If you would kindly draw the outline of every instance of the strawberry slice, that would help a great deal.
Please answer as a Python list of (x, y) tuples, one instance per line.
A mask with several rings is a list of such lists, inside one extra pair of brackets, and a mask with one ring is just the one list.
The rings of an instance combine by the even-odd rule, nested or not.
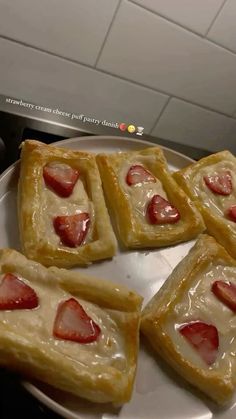
[(227, 211), (226, 214), (229, 218), (232, 221), (236, 222), (236, 205), (231, 206)]
[(146, 169), (141, 165), (132, 165), (129, 169), (129, 170), (126, 176), (126, 183), (130, 186), (135, 185), (141, 183), (152, 182), (152, 183), (156, 182), (156, 180), (154, 176)]
[(179, 331), (187, 340), (197, 351), (201, 357), (208, 365), (212, 365), (215, 361), (217, 357), (219, 344), (219, 339), (218, 332), (215, 326), (211, 325), (205, 323), (200, 321), (196, 321), (180, 327)]
[(166, 200), (162, 197), (159, 195), (154, 195), (149, 203), (147, 207), (146, 215), (148, 219), (148, 221), (152, 224), (171, 224), (176, 223), (178, 222), (180, 218), (180, 214), (178, 210)]
[(232, 177), (230, 171), (226, 171), (219, 174), (207, 176), (204, 176), (204, 181), (206, 185), (213, 193), (226, 196), (231, 194), (232, 190)]
[(61, 197), (69, 197), (72, 193), (75, 185), (79, 177), (79, 172), (68, 165), (59, 163), (50, 163), (43, 167), (43, 175), (46, 186), (50, 188), (57, 194)]
[(60, 237), (62, 243), (66, 246), (71, 247), (75, 247), (80, 246), (83, 242), (85, 238), (89, 228), (90, 224), (90, 218), (88, 213), (81, 213), (68, 216), (58, 216), (54, 218), (53, 223), (56, 234)]
[(236, 312), (236, 285), (230, 282), (226, 282), (221, 280), (217, 280), (212, 284), (212, 288), (211, 289), (215, 296), (223, 303), (233, 311)]
[(0, 310), (4, 310), (27, 309), (31, 309), (37, 307), (39, 304), (38, 297), (34, 290), (29, 286), (12, 273), (6, 273), (3, 278), (0, 285)]
[(59, 304), (55, 320), (53, 329), (53, 333), (54, 337), (66, 340), (69, 340), (85, 344), (93, 342), (97, 340), (101, 332), (100, 328), (87, 314), (83, 308), (78, 301), (73, 298), (71, 298)]

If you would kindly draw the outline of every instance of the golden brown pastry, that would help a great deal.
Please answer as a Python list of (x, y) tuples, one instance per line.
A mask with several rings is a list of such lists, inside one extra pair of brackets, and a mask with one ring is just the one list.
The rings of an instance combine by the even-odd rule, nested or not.
[(78, 272), (71, 272), (54, 267), (46, 268), (34, 261), (27, 260), (24, 256), (14, 250), (6, 249), (0, 251), (0, 364), (47, 383), (55, 387), (92, 401), (125, 403), (130, 399), (135, 375), (139, 340), (140, 309), (142, 298), (127, 288), (107, 281), (86, 276)]
[(133, 248), (158, 247), (170, 245), (192, 239), (205, 229), (202, 218), (183, 191), (178, 186), (168, 171), (167, 164), (162, 151), (157, 146), (140, 151), (119, 153), (110, 155), (100, 154), (97, 158), (107, 201), (115, 218), (120, 238), (126, 247)]
[(92, 154), (49, 146), (33, 140), (27, 140), (22, 144), (21, 161), (21, 166), (18, 195), (18, 209), (21, 243), (24, 254), (31, 259), (37, 260), (46, 266), (71, 267), (75, 265), (85, 265), (97, 260), (113, 257), (116, 251), (116, 240), (110, 222), (103, 195), (100, 177), (95, 158)]
[(157, 352), (181, 375), (192, 384), (197, 387), (219, 404), (225, 404), (232, 396), (235, 388), (236, 378), (236, 362), (235, 358), (236, 344), (235, 332), (236, 328), (236, 261), (211, 237), (203, 234), (188, 254), (175, 269), (159, 291), (146, 306), (142, 314), (141, 329)]
[(174, 173), (174, 178), (190, 197), (198, 208), (204, 219), (208, 232), (216, 238), (218, 242), (222, 244), (231, 255), (236, 259), (236, 158), (228, 151), (223, 151), (204, 158), (186, 168)]

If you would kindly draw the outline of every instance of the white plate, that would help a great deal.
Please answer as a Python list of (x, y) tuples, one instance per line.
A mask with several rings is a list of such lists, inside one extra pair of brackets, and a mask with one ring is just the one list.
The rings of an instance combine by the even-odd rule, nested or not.
[[(190, 419), (209, 419), (213, 417), (224, 419), (234, 419), (236, 415), (236, 403), (225, 409), (217, 409), (213, 404), (193, 390), (163, 362), (155, 357), (150, 349), (141, 342), (136, 380), (132, 399), (120, 409), (116, 409), (110, 405), (96, 405), (77, 398), (40, 383), (23, 383), (27, 390), (47, 406), (68, 419)], [(125, 284), (134, 289), (144, 297), (144, 304), (155, 294), (176, 265), (187, 253), (192, 246), (194, 241), (154, 251), (131, 251), (120, 253), (111, 261), (95, 264), (87, 269), (89, 273)], [(0, 179), (0, 247), (11, 247), (20, 250), (16, 210), (16, 192), (19, 164), (17, 163), (4, 172)], [(61, 147), (99, 152), (110, 152), (140, 149), (154, 144), (139, 140), (121, 137), (83, 137), (66, 140), (58, 143)], [(189, 164), (192, 160), (174, 151), (163, 147), (170, 169), (176, 170)]]

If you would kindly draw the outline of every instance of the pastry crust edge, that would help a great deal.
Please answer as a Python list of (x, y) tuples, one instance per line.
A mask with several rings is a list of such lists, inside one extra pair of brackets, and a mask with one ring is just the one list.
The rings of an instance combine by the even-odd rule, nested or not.
[[(162, 150), (158, 147), (152, 147), (142, 150), (134, 151), (123, 153), (116, 153), (111, 155), (101, 154), (97, 156), (97, 161), (101, 176), (105, 193), (105, 197), (112, 214), (115, 219), (119, 236), (124, 245), (129, 248), (161, 247), (182, 242), (193, 239), (200, 233), (204, 231), (205, 227), (202, 217), (186, 194), (178, 185), (172, 177), (168, 170), (167, 164)], [(128, 199), (121, 187), (116, 172), (129, 157), (135, 157), (146, 156), (151, 158), (151, 163), (147, 167), (162, 183), (172, 204), (176, 206), (181, 214), (182, 220), (179, 225), (173, 224), (162, 226), (158, 231), (158, 226), (154, 226), (146, 232), (142, 227), (142, 225), (134, 214)]]
[(229, 151), (225, 150), (203, 158), (199, 161), (190, 165), (183, 169), (174, 173), (173, 176), (176, 181), (182, 188), (194, 203), (197, 208), (202, 215), (207, 228), (207, 232), (214, 237), (215, 237), (218, 242), (230, 253), (232, 257), (236, 258), (236, 229), (234, 234), (230, 228), (224, 220), (222, 222), (222, 217), (216, 215), (209, 209), (202, 204), (200, 199), (194, 195), (191, 185), (191, 179), (198, 171), (207, 166), (219, 162), (226, 160), (233, 161), (236, 171), (236, 158)]
[[(55, 266), (68, 268), (78, 265), (87, 265), (95, 261), (113, 257), (117, 249), (117, 244), (115, 236), (112, 229), (104, 198), (99, 171), (96, 164), (95, 156), (89, 153), (65, 149), (43, 144), (34, 140), (27, 140), (22, 144), (20, 177), (18, 188), (18, 214), (20, 237), (23, 252), (28, 258), (39, 261), (46, 266)], [(56, 247), (46, 242), (37, 229), (37, 221), (39, 216), (42, 172), (43, 166), (47, 163), (54, 160), (69, 164), (79, 164), (80, 161), (86, 162), (87, 176), (86, 181), (87, 181), (95, 211), (95, 221), (97, 238), (93, 241), (74, 249), (63, 247)]]
[(68, 361), (66, 357), (51, 348), (48, 352), (43, 345), (39, 347), (30, 339), (17, 334), (14, 327), (0, 323), (0, 360), (2, 365), (19, 372), (29, 377), (38, 379), (64, 391), (89, 400), (101, 403), (107, 402), (124, 403), (130, 400), (136, 371), (139, 342), (140, 309), (142, 302), (142, 297), (124, 286), (113, 284), (107, 280), (102, 280), (84, 275), (77, 272), (69, 272), (64, 269), (53, 268), (46, 268), (37, 262), (29, 260), (23, 255), (13, 249), (0, 249), (0, 273), (13, 272), (26, 277), (29, 281), (36, 277), (38, 282), (62, 288), (76, 297), (84, 298), (93, 303), (99, 304), (103, 309), (111, 311), (122, 333), (126, 346), (127, 366), (126, 370), (122, 371), (110, 366), (97, 366), (92, 373), (79, 364), (77, 368)]
[(209, 373), (207, 370), (196, 367), (194, 364), (184, 358), (176, 349), (172, 341), (165, 332), (162, 326), (176, 299), (180, 298), (182, 294), (189, 286), (196, 273), (202, 268), (206, 267), (208, 263), (216, 258), (222, 260), (228, 264), (236, 267), (236, 261), (226, 252), (224, 248), (217, 243), (214, 238), (205, 234), (200, 237), (187, 256), (178, 264), (159, 291), (150, 301), (144, 309), (141, 316), (141, 331), (146, 337), (156, 352), (170, 364), (183, 378), (206, 394), (218, 404), (223, 405), (227, 403), (234, 394), (235, 384), (232, 376), (221, 376), (217, 371)]

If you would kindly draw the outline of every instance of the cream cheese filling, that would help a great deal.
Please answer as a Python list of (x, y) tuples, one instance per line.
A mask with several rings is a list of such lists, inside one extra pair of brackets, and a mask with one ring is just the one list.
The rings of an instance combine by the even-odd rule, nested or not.
[[(150, 226), (146, 218), (146, 211), (148, 203), (150, 202), (153, 196), (157, 194), (164, 198), (164, 199), (168, 200), (166, 193), (163, 188), (162, 184), (156, 177), (156, 182), (138, 183), (139, 184), (129, 186), (126, 181), (126, 177), (129, 170), (132, 165), (141, 165), (150, 172), (148, 168), (148, 163), (152, 157), (149, 156), (139, 156), (137, 161), (137, 157), (131, 158), (125, 162), (120, 170), (119, 175), (119, 182), (133, 209), (135, 214), (143, 225)], [(160, 224), (158, 227), (162, 227)]]
[[(55, 351), (62, 354), (75, 362), (87, 367), (99, 365), (112, 366), (120, 370), (124, 370), (126, 366), (125, 346), (123, 338), (113, 317), (112, 310), (105, 310), (96, 305), (78, 298), (75, 299), (82, 305), (87, 314), (100, 326), (101, 333), (96, 341), (88, 344), (82, 344), (75, 342), (53, 338), (53, 327), (59, 303), (72, 297), (70, 294), (51, 283), (46, 284), (30, 281), (15, 273), (14, 274), (26, 284), (33, 288), (39, 298), (39, 307), (34, 309), (10, 310), (0, 310), (0, 327), (7, 331), (13, 331), (18, 338), (27, 341), (32, 342), (39, 347), (43, 346), (45, 351)], [(0, 283), (4, 275), (0, 274)]]
[[(202, 204), (206, 207), (210, 209), (218, 216), (224, 217), (225, 213), (232, 205), (236, 205), (236, 175), (234, 163), (229, 161), (227, 164), (224, 162), (219, 162), (213, 165), (206, 167), (202, 169), (193, 177), (192, 181), (193, 189), (193, 193), (201, 199)], [(204, 180), (204, 176), (208, 176), (220, 174), (220, 173), (227, 171), (231, 172), (232, 181), (232, 185), (233, 189), (231, 194), (227, 196), (220, 195), (213, 192), (206, 185)], [(232, 230), (236, 231), (236, 223), (226, 218), (224, 218), (227, 225), (229, 225)]]
[[(198, 367), (213, 370), (219, 370), (223, 373), (236, 368), (236, 314), (231, 310), (216, 297), (211, 290), (212, 283), (217, 280), (229, 281), (236, 284), (236, 268), (211, 263), (204, 271), (196, 276), (190, 289), (184, 295), (180, 302), (176, 305), (174, 309), (167, 319), (164, 326), (164, 330), (171, 339), (180, 354)], [(179, 327), (189, 322), (198, 320), (214, 325), (217, 329), (219, 334), (219, 346), (217, 359), (210, 367), (206, 364), (187, 340), (178, 331)]]
[(54, 192), (47, 187), (43, 180), (42, 200), (41, 205), (42, 213), (42, 218), (41, 222), (44, 235), (47, 239), (50, 244), (57, 247), (66, 248), (61, 242), (59, 236), (55, 232), (53, 224), (53, 220), (56, 216), (67, 215), (72, 215), (81, 213), (85, 212), (89, 214), (90, 220), (90, 226), (87, 233), (83, 245), (91, 241), (92, 241), (93, 230), (94, 226), (94, 208), (93, 204), (89, 199), (81, 179), (78, 179), (75, 185), (72, 193), (69, 197), (65, 198), (60, 197)]

